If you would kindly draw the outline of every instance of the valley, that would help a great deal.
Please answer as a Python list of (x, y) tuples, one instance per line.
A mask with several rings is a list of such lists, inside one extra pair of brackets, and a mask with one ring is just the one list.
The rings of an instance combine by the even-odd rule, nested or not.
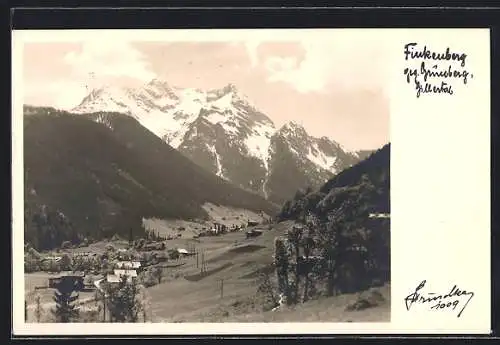
[[(363, 310), (347, 311), (346, 308), (360, 298), (360, 293), (348, 294), (335, 297), (320, 297), (309, 302), (289, 307), (284, 306), (275, 311), (266, 310), (258, 291), (260, 280), (260, 272), (269, 268), (273, 261), (273, 243), (275, 237), (281, 235), (292, 225), (289, 221), (272, 226), (258, 226), (254, 228), (263, 231), (263, 235), (255, 239), (246, 239), (242, 231), (214, 237), (207, 237), (199, 239), (184, 238), (167, 241), (167, 248), (192, 248), (199, 253), (204, 253), (207, 269), (206, 273), (200, 275), (200, 256), (194, 256), (182, 258), (161, 264), (163, 278), (161, 283), (144, 289), (147, 302), (146, 322), (336, 322), (382, 322), (390, 320), (390, 284), (374, 289), (382, 294), (383, 298), (376, 306)], [(50, 310), (55, 305), (51, 301), (54, 289), (35, 290), (35, 286), (45, 286), (48, 278), (57, 274), (43, 273), (26, 273), (25, 278), (25, 287), (28, 304), (28, 321), (34, 321), (36, 305), (34, 297), (37, 293), (41, 296), (42, 310), (42, 321), (53, 322)], [(102, 311), (97, 311), (102, 301), (96, 302), (96, 293), (80, 292), (80, 298), (82, 314), (93, 312), (92, 319), (86, 321), (103, 321)], [(127, 249), (128, 242), (119, 240), (110, 242), (99, 242), (87, 247), (60, 251), (59, 255), (66, 253), (70, 255), (80, 252), (104, 253), (106, 245), (111, 243), (118, 249)], [(223, 284), (221, 295), (221, 280)]]
[[(246, 109), (247, 105), (230, 87), (215, 94), (210, 110), (201, 107), (197, 116), (182, 117), (189, 125), (184, 132), (155, 133), (144, 125), (144, 119), (126, 110), (77, 113), (48, 108), (25, 106), (24, 130), (25, 166), (25, 276), (26, 312), (29, 322), (54, 322), (54, 287), (69, 281), (78, 285), (79, 322), (227, 322), (289, 322), (293, 320), (333, 322), (390, 321), (390, 294), (389, 221), (369, 219), (368, 213), (389, 213), (389, 144), (378, 150), (347, 153), (330, 139), (310, 137), (303, 127), (292, 122), (278, 129), (262, 113), (239, 114), (241, 122), (231, 130), (223, 126), (234, 110), (220, 112), (219, 107), (238, 105)], [(120, 289), (137, 289), (129, 300), (118, 297)], [(102, 100), (103, 92), (92, 93), (91, 101)], [(164, 101), (164, 112), (178, 103)], [(326, 267), (337, 267), (334, 273)]]

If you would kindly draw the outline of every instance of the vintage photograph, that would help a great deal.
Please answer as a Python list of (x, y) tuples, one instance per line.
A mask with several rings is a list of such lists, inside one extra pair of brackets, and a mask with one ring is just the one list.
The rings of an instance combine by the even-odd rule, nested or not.
[(334, 29), (329, 39), (311, 32), (295, 39), (274, 40), (255, 33), (215, 41), (196, 39), (196, 34), (173, 42), (165, 29), (165, 40), (96, 38), (24, 43), (22, 57), (24, 196), (24, 322), (33, 323), (314, 322), (391, 322), (390, 197), (390, 109), (381, 48), (370, 36), (348, 36)]

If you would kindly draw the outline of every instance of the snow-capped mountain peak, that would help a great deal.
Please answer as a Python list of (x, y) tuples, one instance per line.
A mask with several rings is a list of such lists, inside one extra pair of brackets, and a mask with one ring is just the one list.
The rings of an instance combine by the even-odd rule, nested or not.
[[(295, 184), (279, 175), (291, 173), (287, 167), (281, 172), (280, 167), (284, 160), (293, 160), (289, 164), (300, 171), (293, 176), (303, 175), (298, 181), (308, 181), (315, 186), (350, 164), (354, 156), (346, 154), (336, 143), (325, 137), (317, 138), (310, 136), (302, 125), (294, 121), (286, 123), (278, 129), (270, 118), (258, 110), (246, 96), (240, 92), (234, 84), (228, 84), (218, 89), (204, 90), (193, 88), (179, 88), (159, 79), (154, 79), (138, 88), (105, 87), (91, 91), (73, 111), (79, 113), (118, 112), (127, 114), (137, 119), (143, 126), (201, 166), (219, 176), (236, 184), (243, 188), (252, 190), (279, 202), (288, 197), (284, 191), (293, 191), (304, 186)], [(293, 154), (283, 156), (283, 150)], [(294, 184), (284, 188), (282, 184)]]
[(299, 138), (303, 138), (308, 136), (308, 135), (304, 127), (300, 124), (294, 121), (290, 121), (286, 123), (279, 129), (279, 132), (283, 135), (291, 137)]

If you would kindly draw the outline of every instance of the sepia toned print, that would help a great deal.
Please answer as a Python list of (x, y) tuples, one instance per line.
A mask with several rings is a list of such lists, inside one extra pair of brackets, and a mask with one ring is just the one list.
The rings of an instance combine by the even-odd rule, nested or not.
[(391, 322), (390, 168), (389, 107), (384, 50), (368, 37), (354, 40), (338, 49), (341, 38), (328, 42), (310, 35), (294, 41), (237, 39), (217, 41), (75, 40), (71, 42), (29, 42), (23, 48), (24, 241), (25, 322), (163, 323), (182, 322)]

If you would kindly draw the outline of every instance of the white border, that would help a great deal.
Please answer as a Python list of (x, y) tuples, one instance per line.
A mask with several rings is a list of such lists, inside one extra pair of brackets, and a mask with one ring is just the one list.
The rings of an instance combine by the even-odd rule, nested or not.
[[(489, 333), (490, 312), (489, 179), (490, 170), (489, 157), (489, 32), (485, 29), (399, 29), (342, 29), (272, 30), (271, 35), (269, 30), (212, 30), (89, 30), (13, 31), (12, 38), (13, 119), (12, 123), (13, 139), (12, 153), (13, 201), (13, 327), (14, 335), (56, 335), (95, 334), (144, 335), (163, 334), (167, 335), (294, 334), (351, 334), (459, 333), (480, 334)], [(363, 35), (369, 32), (382, 40), (394, 42), (393, 61), (388, 61), (394, 68), (391, 91), (391, 204), (392, 321), (388, 323), (188, 323), (162, 324), (25, 324), (23, 319), (24, 275), (20, 264), (23, 260), (23, 176), (22, 155), (23, 149), (22, 128), (22, 67), (23, 45), (28, 42), (72, 42), (88, 39), (114, 40), (118, 39), (146, 41), (201, 41), (253, 40), (294, 41), (311, 37), (329, 39), (330, 35)], [(417, 40), (439, 46), (455, 44), (467, 51), (476, 79), (466, 88), (457, 88), (459, 106), (454, 106), (448, 99), (437, 97), (416, 100), (412, 91), (404, 82), (401, 74), (405, 63), (402, 59), (402, 44), (410, 40)], [(462, 318), (458, 319), (453, 314), (433, 314), (422, 309), (409, 313), (404, 310), (402, 299), (419, 279), (432, 278), (437, 287), (444, 288), (454, 281), (468, 289), (473, 289), (477, 296)], [(449, 201), (455, 209), (443, 209), (440, 214), (448, 217), (444, 221), (428, 216), (426, 225), (419, 227), (412, 226), (415, 214), (426, 202), (431, 210), (439, 206), (430, 195), (418, 200), (418, 190), (432, 184), (432, 177), (444, 178), (438, 187), (449, 194), (454, 183), (465, 192), (449, 195)], [(423, 151), (429, 154), (435, 150), (444, 152), (458, 145), (466, 135), (471, 149), (466, 151), (468, 161), (477, 169), (465, 169), (467, 174), (461, 172), (460, 166), (447, 166), (444, 156), (433, 159), (418, 154)], [(434, 169), (434, 174), (418, 173), (408, 157), (411, 153), (419, 163), (419, 170)], [(476, 249), (473, 253), (459, 252), (474, 240)], [(465, 209), (458, 198), (470, 199)], [(473, 188), (463, 186), (464, 179), (474, 184)], [(448, 163), (457, 164), (459, 157), (453, 156)], [(437, 190), (436, 199), (446, 200)], [(442, 250), (431, 240), (443, 243)], [(451, 258), (442, 266), (443, 261), (447, 256)], [(457, 125), (451, 128), (448, 121)], [(417, 197), (406, 195), (411, 192)], [(451, 118), (450, 109), (455, 112)]]

